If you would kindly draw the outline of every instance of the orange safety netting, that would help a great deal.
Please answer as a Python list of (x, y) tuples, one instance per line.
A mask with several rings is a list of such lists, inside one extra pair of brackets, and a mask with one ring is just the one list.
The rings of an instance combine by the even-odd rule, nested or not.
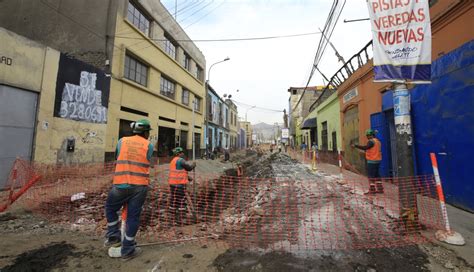
[[(358, 176), (336, 175), (316, 175), (312, 178), (299, 179), (282, 177), (260, 179), (242, 176), (224, 176), (189, 173), (195, 180), (188, 185), (186, 198), (187, 208), (181, 212), (170, 209), (170, 191), (167, 181), (167, 165), (161, 165), (151, 171), (151, 184), (142, 214), (139, 234), (142, 240), (169, 242), (179, 240), (220, 241), (232, 246), (279, 250), (350, 249), (400, 246), (426, 242), (428, 237), (420, 234), (423, 230), (443, 229), (443, 222), (433, 175), (383, 180), (384, 193), (369, 195), (364, 194), (368, 189), (368, 179)], [(104, 205), (112, 181), (114, 165), (110, 163), (75, 166), (43, 165), (17, 161), (17, 172), (16, 185), (11, 187), (14, 195), (23, 190), (24, 194), (17, 202), (36, 213), (43, 215), (53, 222), (67, 225), (80, 230), (93, 232), (98, 235), (103, 235), (105, 230)], [(412, 204), (412, 209), (400, 208), (400, 202)]]

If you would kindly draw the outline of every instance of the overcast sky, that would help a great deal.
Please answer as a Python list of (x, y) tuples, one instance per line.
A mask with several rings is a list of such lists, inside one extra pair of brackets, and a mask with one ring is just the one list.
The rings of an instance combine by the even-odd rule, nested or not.
[[(308, 79), (321, 34), (307, 36), (255, 41), (219, 42), (195, 42), (206, 58), (207, 67), (229, 56), (230, 60), (216, 65), (212, 69), (210, 75), (210, 83), (221, 96), (230, 93), (237, 102), (278, 110), (288, 109), (289, 87), (305, 86)], [(220, 39), (277, 36), (315, 32), (323, 28), (332, 4), (333, 0), (193, 0), (177, 0), (177, 20), (191, 39)], [(343, 57), (347, 60), (364, 46), (371, 39), (370, 22), (343, 23), (344, 19), (356, 19), (369, 17), (365, 0), (348, 0), (332, 36), (331, 41)], [(338, 63), (334, 51), (328, 46), (319, 66), (323, 73), (329, 78), (341, 67), (342, 63)], [(271, 124), (282, 121), (282, 113), (252, 109), (248, 113), (248, 120), (253, 123), (264, 122)], [(163, 0), (162, 2), (173, 15), (175, 10), (175, 0)], [(309, 85), (323, 85), (323, 78), (317, 72)], [(249, 107), (239, 105), (239, 116), (245, 119), (245, 113)]]

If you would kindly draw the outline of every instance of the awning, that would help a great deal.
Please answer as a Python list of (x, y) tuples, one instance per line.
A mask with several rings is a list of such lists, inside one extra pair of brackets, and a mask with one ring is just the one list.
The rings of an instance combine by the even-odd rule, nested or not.
[(317, 126), (317, 123), (316, 118), (310, 118), (304, 121), (302, 127), (300, 128), (304, 129), (308, 129), (313, 128)]

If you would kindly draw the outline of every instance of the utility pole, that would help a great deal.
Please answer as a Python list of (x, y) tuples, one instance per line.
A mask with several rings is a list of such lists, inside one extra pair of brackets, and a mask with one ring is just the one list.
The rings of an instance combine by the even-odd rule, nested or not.
[(396, 131), (397, 162), (398, 168), (398, 177), (400, 177), (399, 191), (400, 213), (403, 221), (407, 230), (418, 230), (418, 224), (417, 207), (414, 180), (409, 178), (414, 176), (414, 168), (412, 151), (413, 145), (413, 138), (411, 125), (410, 106), (410, 94), (406, 84), (394, 83), (394, 91), (393, 95), (394, 107), (394, 120)]

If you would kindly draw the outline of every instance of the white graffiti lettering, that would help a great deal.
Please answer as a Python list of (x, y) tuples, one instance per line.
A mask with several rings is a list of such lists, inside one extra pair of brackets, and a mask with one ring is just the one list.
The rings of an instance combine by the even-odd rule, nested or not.
[(70, 83), (65, 83), (63, 90), (59, 116), (62, 118), (98, 123), (107, 123), (107, 108), (102, 105), (102, 91), (96, 90), (97, 74), (84, 71), (82, 70), (79, 85), (75, 85)]

